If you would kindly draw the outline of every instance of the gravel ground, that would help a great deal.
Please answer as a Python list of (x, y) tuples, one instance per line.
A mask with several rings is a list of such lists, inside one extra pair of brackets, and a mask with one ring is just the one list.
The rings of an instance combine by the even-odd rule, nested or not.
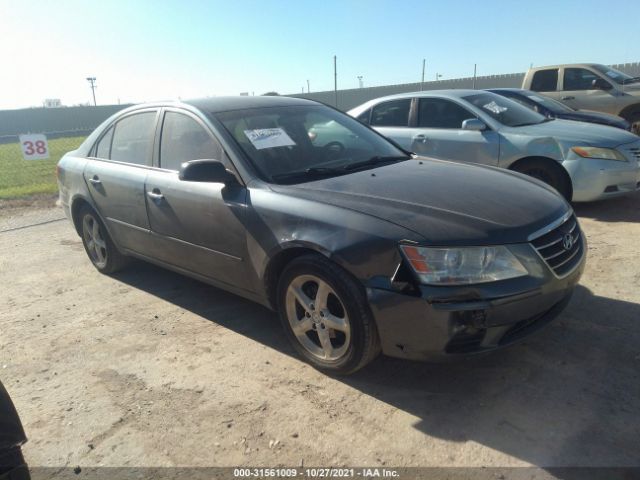
[(587, 270), (566, 312), (548, 328), (525, 343), (483, 358), (438, 365), (407, 362), (381, 357), (361, 372), (347, 378), (329, 378), (299, 361), (285, 341), (274, 314), (260, 306), (182, 276), (140, 262), (114, 277), (101, 276), (90, 264), (70, 223), (58, 219), (60, 210), (25, 213), (9, 227), (0, 228), (0, 302), (0, 378), (13, 397), (30, 440), (23, 449), (31, 466), (275, 466), (279, 465), (440, 466), (639, 466), (640, 462), (640, 266), (638, 243), (640, 235), (640, 195), (576, 208), (590, 245)]

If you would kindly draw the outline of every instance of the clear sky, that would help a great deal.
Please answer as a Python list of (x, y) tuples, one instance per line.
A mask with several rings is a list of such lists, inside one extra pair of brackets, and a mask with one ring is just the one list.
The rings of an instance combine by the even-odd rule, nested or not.
[(640, 0), (537, 0), (533, 1), (505, 0), (313, 0), (205, 0), (0, 0), (0, 109), (39, 106), (45, 98), (59, 98), (67, 105), (87, 102), (92, 98), (86, 76), (97, 76), (97, 99), (100, 104), (146, 101), (272, 91), (297, 94), (310, 82), (311, 91), (333, 90), (333, 54), (338, 56), (338, 88), (357, 88), (359, 75), (367, 86), (420, 81), (422, 59), (426, 57), (428, 81), (440, 73), (445, 79), (472, 75), (474, 62), (478, 64), (478, 75), (524, 71), (531, 65), (571, 62), (619, 63), (640, 61)]

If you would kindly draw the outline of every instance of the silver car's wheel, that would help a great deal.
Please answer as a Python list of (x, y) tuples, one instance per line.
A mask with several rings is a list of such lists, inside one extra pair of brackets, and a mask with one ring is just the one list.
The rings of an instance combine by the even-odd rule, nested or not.
[(308, 362), (317, 368), (330, 373), (341, 374), (353, 373), (373, 360), (380, 351), (380, 346), (376, 326), (370, 310), (364, 288), (351, 274), (333, 262), (319, 255), (310, 253), (296, 258), (287, 264), (279, 278), (277, 288), (277, 309), (287, 337), (296, 351)]
[(82, 230), (87, 252), (94, 265), (100, 269), (105, 268), (107, 264), (108, 257), (106, 241), (103, 236), (100, 225), (92, 213), (86, 213), (82, 220)]
[(316, 276), (307, 274), (298, 276), (290, 283), (286, 293), (286, 315), (292, 330), (300, 344), (311, 354), (321, 360), (336, 361), (345, 355), (350, 344), (351, 336), (351, 328), (349, 318), (343, 302), (329, 284)]

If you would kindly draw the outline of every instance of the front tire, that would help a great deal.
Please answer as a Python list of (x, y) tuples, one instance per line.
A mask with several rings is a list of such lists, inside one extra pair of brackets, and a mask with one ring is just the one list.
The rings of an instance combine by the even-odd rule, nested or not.
[(294, 260), (286, 267), (280, 278), (278, 285), (278, 313), (287, 338), (298, 353), (309, 363), (319, 370), (335, 374), (350, 374), (362, 368), (376, 357), (380, 350), (377, 330), (366, 300), (366, 296), (361, 286), (343, 269), (319, 255), (305, 255)]
[(96, 269), (102, 273), (107, 274), (111, 274), (123, 268), (128, 262), (128, 258), (120, 253), (115, 246), (101, 220), (94, 210), (85, 205), (79, 212), (80, 217), (81, 233), (82, 241), (86, 252), (89, 258)]
[(535, 178), (549, 185), (559, 192), (567, 201), (571, 201), (572, 193), (572, 188), (570, 179), (564, 173), (561, 167), (552, 161), (548, 161), (541, 159), (531, 159), (522, 162), (516, 165), (513, 170)]

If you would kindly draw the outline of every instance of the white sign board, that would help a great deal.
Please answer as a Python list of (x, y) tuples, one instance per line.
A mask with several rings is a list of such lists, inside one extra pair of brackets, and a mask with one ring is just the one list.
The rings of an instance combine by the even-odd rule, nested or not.
[(291, 146), (295, 146), (295, 143), (282, 128), (268, 128), (266, 129), (243, 130), (246, 136), (257, 150), (268, 148)]
[(27, 160), (49, 159), (49, 154), (48, 145), (46, 136), (43, 134), (26, 134), (24, 135), (19, 135), (19, 140), (21, 147), (24, 160)]

